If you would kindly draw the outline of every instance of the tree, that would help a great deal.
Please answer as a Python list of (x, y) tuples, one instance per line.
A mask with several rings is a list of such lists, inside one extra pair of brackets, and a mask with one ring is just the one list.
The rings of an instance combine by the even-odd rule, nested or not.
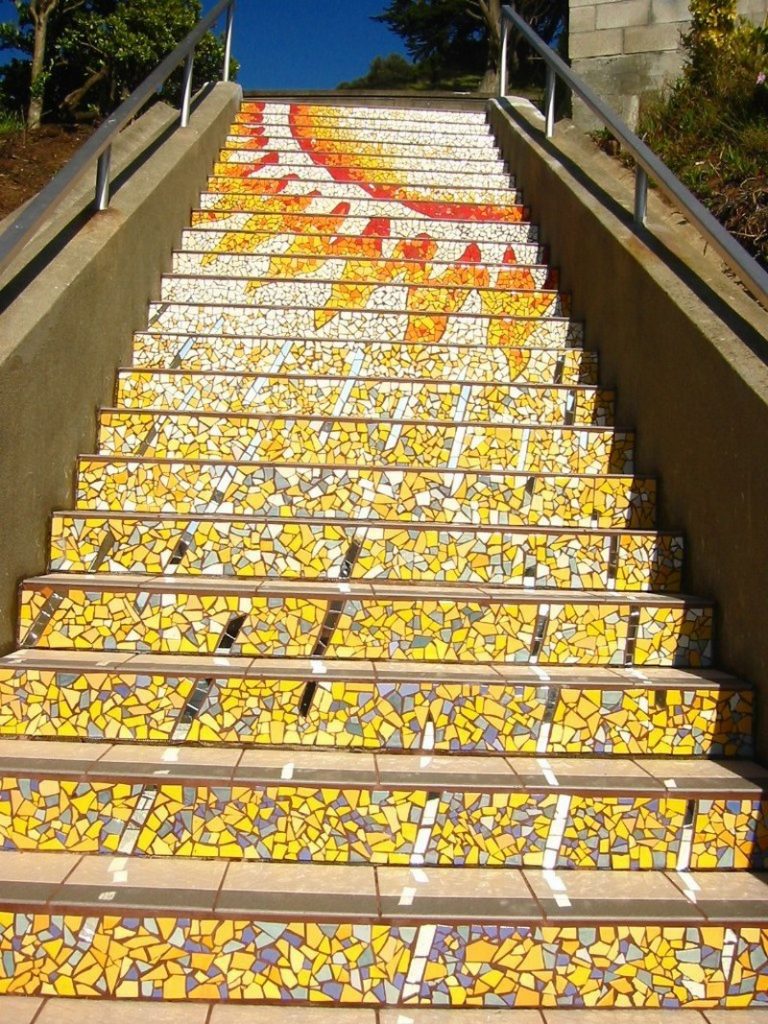
[(367, 73), (360, 78), (339, 84), (338, 89), (406, 89), (412, 86), (419, 80), (420, 74), (419, 66), (408, 61), (401, 55), (397, 53), (393, 53), (385, 57), (379, 55), (373, 59)]
[[(20, 50), (23, 56), (0, 69), (2, 96), (7, 106), (28, 108), (29, 127), (38, 125), (44, 112), (65, 119), (104, 115), (128, 95), (195, 25), (201, 14), (201, 0), (16, 0), (17, 22), (0, 26), (0, 48)], [(223, 58), (223, 43), (209, 32), (196, 50), (194, 87), (218, 76)], [(169, 97), (178, 91), (178, 75), (165, 94)]]
[[(480, 90), (492, 91), (497, 87), (501, 45), (501, 0), (389, 0), (385, 10), (374, 19), (386, 24), (404, 40), (408, 53), (420, 65), (430, 69), (433, 82), (445, 77), (474, 73), (480, 76)], [(553, 42), (566, 30), (569, 0), (519, 0), (517, 8), (548, 42)], [(512, 60), (517, 62), (516, 48)]]

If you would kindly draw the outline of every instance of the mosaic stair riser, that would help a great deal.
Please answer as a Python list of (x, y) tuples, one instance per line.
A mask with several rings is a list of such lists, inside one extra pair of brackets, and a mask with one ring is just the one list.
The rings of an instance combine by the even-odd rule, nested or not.
[(518, 348), (546, 348), (557, 350), (583, 346), (583, 325), (555, 316), (510, 317), (463, 313), (449, 314), (432, 314), (413, 311), (370, 311), (366, 309), (264, 308), (184, 304), (152, 303), (149, 312), (149, 332), (168, 333), (215, 334), (233, 337), (360, 341), (371, 339), (387, 342), (443, 343), (447, 344)]
[(536, 291), (557, 289), (557, 276), (548, 267), (540, 265), (526, 266), (455, 262), (451, 263), (405, 258), (391, 260), (364, 258), (335, 258), (296, 256), (243, 256), (223, 254), (176, 252), (173, 257), (172, 272), (180, 276), (211, 277), (227, 277), (270, 280), (340, 280), (356, 284), (383, 284), (395, 282), (417, 285), (450, 281), (459, 286), (478, 288), (506, 288)]
[(524, 205), (522, 192), (515, 188), (463, 188), (439, 186), (408, 187), (394, 184), (390, 186), (378, 185), (373, 196), (363, 184), (328, 181), (327, 175), (319, 170), (317, 179), (258, 179), (209, 176), (206, 185), (206, 192), (219, 195), (269, 196), (278, 194), (286, 196), (316, 194), (346, 200), (363, 198), (386, 202), (393, 201), (410, 204), (447, 203), (510, 206)]
[[(397, 166), (394, 158), (389, 161), (380, 160), (367, 162), (372, 166), (337, 166), (332, 169), (333, 177), (336, 181), (348, 184), (363, 184), (373, 188), (377, 185), (389, 185), (405, 187), (432, 186), (474, 188), (494, 186), (499, 188), (512, 187), (511, 177), (502, 171), (485, 171), (481, 172), (445, 170), (439, 170), (425, 162), (422, 168), (408, 169)], [(315, 181), (319, 166), (309, 158), (301, 163), (298, 157), (291, 157), (292, 162), (272, 160), (268, 157), (257, 159), (253, 153), (240, 153), (248, 162), (232, 159), (239, 154), (225, 150), (220, 155), (222, 159), (213, 165), (213, 176), (237, 178), (260, 178), (274, 180), (282, 180), (290, 176), (296, 176)]]
[[(53, 517), (50, 566), (52, 571), (166, 573), (319, 579), (388, 579), (415, 582), (464, 582), (574, 589), (676, 592), (680, 590), (683, 550), (682, 538), (664, 534), (545, 534), (421, 529), (404, 524), (385, 528), (358, 523), (350, 524), (211, 520), (202, 522), (180, 519), (151, 520), (121, 517), (58, 515)], [(355, 559), (350, 565), (348, 552), (355, 550)]]
[(141, 411), (105, 410), (99, 416), (99, 452), (104, 455), (140, 456), (167, 459), (201, 459), (360, 466), (388, 465), (402, 467), (447, 468), (528, 473), (626, 474), (632, 472), (634, 436), (600, 427), (522, 427), (493, 424), (463, 424), (427, 421), (373, 421), (358, 419), (322, 419), (193, 413), (156, 410)]
[(754, 925), (669, 924), (518, 924), (476, 923), (448, 924), (437, 919), (408, 923), (258, 919), (243, 913), (204, 917), (176, 911), (134, 910), (106, 912), (102, 906), (94, 917), (75, 911), (41, 911), (34, 916), (0, 909), (0, 948), (6, 951), (7, 970), (0, 980), (0, 993), (154, 1000), (271, 1003), (290, 1005), (441, 1007), (598, 1008), (763, 1007), (768, 1003), (768, 980), (764, 967), (768, 946), (768, 931)]
[(308, 714), (300, 714), (308, 679), (191, 677), (122, 671), (31, 669), (0, 665), (0, 736), (156, 743), (305, 747), (476, 754), (657, 756), (748, 758), (752, 756), (753, 694), (749, 689), (707, 688), (704, 682), (692, 688), (652, 688), (639, 682), (611, 689), (582, 685), (420, 682), (416, 671), (406, 683), (335, 681), (332, 668), (319, 682)]
[(342, 783), (242, 783), (234, 785), (82, 778), (3, 776), (0, 780), (0, 849), (7, 851), (64, 851), (88, 854), (239, 859), (347, 864), (512, 867), (596, 870), (764, 870), (768, 865), (768, 803), (762, 797), (635, 794), (605, 796), (566, 790), (511, 792), (467, 786), (424, 788), (379, 784), (368, 787)]
[[(425, 249), (433, 242), (435, 250), (442, 241), (473, 244), (485, 249), (489, 243), (514, 248), (520, 263), (537, 262), (542, 249), (538, 242), (538, 227), (528, 222), (500, 222), (471, 220), (468, 216), (435, 218), (413, 211), (406, 217), (381, 218), (355, 214), (347, 210), (352, 204), (338, 204), (326, 213), (306, 212), (266, 212), (260, 204), (258, 213), (205, 210), (192, 210), (189, 231), (209, 229), (230, 232), (249, 232), (267, 234), (350, 236), (358, 240), (371, 237), (371, 247), (381, 243), (382, 239), (394, 239), (422, 241)], [(181, 247), (189, 248), (185, 240)], [(182, 238), (189, 237), (186, 231)]]
[(77, 500), (78, 509), (151, 513), (257, 515), (301, 519), (312, 517), (364, 519), (382, 521), (485, 525), (489, 526), (648, 529), (655, 526), (656, 485), (654, 480), (624, 476), (538, 476), (461, 472), (345, 467), (256, 466), (240, 463), (209, 463), (86, 457), (79, 461)]
[[(223, 193), (202, 193), (198, 210), (253, 214), (274, 214), (287, 213), (334, 216), (346, 215), (364, 217), (377, 221), (413, 215), (431, 220), (460, 220), (484, 223), (520, 225), (529, 221), (528, 211), (520, 204), (438, 202), (423, 198), (390, 200), (384, 197), (351, 196), (341, 200), (321, 187), (313, 189), (311, 193), (293, 194), (283, 191), (281, 180), (268, 179), (267, 189), (273, 194), (263, 195), (233, 194), (234, 189), (230, 188)], [(233, 183), (242, 179), (229, 178)], [(355, 186), (344, 186), (350, 191)]]
[[(477, 149), (496, 149), (496, 141), (486, 125), (478, 131), (474, 128), (458, 127), (444, 121), (439, 128), (425, 131), (423, 125), (419, 129), (403, 125), (388, 126), (374, 121), (367, 123), (359, 122), (351, 127), (343, 127), (336, 120), (332, 125), (326, 121), (315, 124), (312, 128), (313, 138), (321, 143), (325, 140), (340, 142), (385, 143), (406, 145), (420, 148), (424, 146), (448, 146), (470, 151)], [(250, 124), (236, 120), (230, 128), (228, 139), (267, 138), (271, 140), (287, 139), (295, 143), (294, 127), (287, 119), (281, 122), (265, 122), (259, 125)], [(300, 128), (306, 126), (307, 118), (294, 117), (290, 120)]]
[[(512, 271), (516, 266), (527, 267), (546, 263), (546, 249), (536, 243), (468, 242), (466, 238), (456, 238), (448, 233), (451, 224), (439, 226), (444, 238), (435, 238), (431, 224), (429, 233), (418, 230), (422, 223), (398, 221), (394, 228), (401, 234), (392, 234), (392, 222), (380, 225), (383, 234), (356, 235), (352, 230), (344, 231), (344, 223), (338, 218), (298, 218), (299, 224), (292, 223), (297, 218), (283, 218), (251, 218), (253, 227), (246, 231), (227, 231), (203, 224), (196, 230), (189, 229), (182, 232), (180, 249), (198, 254), (202, 253), (210, 256), (263, 255), (314, 258), (323, 260), (356, 258), (367, 259), (461, 262), (469, 245), (473, 245), (472, 254), (480, 264), (506, 264)], [(269, 224), (280, 224), (271, 230)], [(469, 234), (462, 226), (459, 231)]]
[(401, 125), (407, 128), (417, 124), (420, 131), (427, 133), (440, 126), (440, 130), (452, 130), (462, 133), (488, 130), (487, 118), (484, 111), (443, 108), (438, 107), (423, 110), (384, 105), (359, 107), (355, 105), (281, 102), (268, 100), (244, 100), (234, 121), (259, 124), (307, 123), (314, 127), (329, 121), (333, 126), (343, 127), (346, 122), (369, 124), (381, 121), (388, 127)]
[(476, 383), (527, 383), (595, 386), (599, 367), (596, 354), (579, 349), (553, 351), (545, 349), (481, 348), (474, 346), (453, 346), (441, 344), (366, 342), (351, 343), (326, 340), (236, 339), (202, 335), (140, 333), (134, 336), (133, 364), (135, 368), (182, 369), (193, 371), (216, 371), (248, 373), (289, 373), (367, 377), (428, 378)]
[[(443, 168), (454, 166), (481, 171), (486, 169), (504, 171), (505, 163), (489, 136), (479, 139), (480, 144), (467, 145), (461, 140), (446, 141), (422, 140), (414, 145), (413, 137), (405, 143), (388, 138), (378, 138), (373, 134), (366, 138), (359, 135), (355, 138), (334, 138), (318, 135), (314, 137), (315, 155), (313, 162), (321, 166), (377, 166), (380, 160), (408, 170), (414, 167)], [(308, 156), (295, 138), (260, 132), (253, 134), (228, 134), (222, 152), (232, 154), (235, 159), (249, 162), (254, 153), (278, 153), (281, 162)]]
[(453, 173), (455, 183), (460, 184), (465, 176), (486, 175), (490, 182), (498, 182), (500, 188), (512, 182), (505, 163), (496, 151), (468, 149), (461, 158), (457, 158), (454, 147), (431, 147), (427, 142), (417, 151), (399, 152), (396, 144), (358, 143), (354, 145), (318, 139), (312, 152), (305, 151), (301, 144), (283, 139), (272, 140), (264, 138), (251, 141), (242, 146), (227, 145), (218, 152), (218, 164), (245, 166), (259, 171), (265, 164), (285, 169), (300, 169), (326, 170), (331, 176), (340, 170), (368, 171), (384, 169), (402, 174), (405, 179), (414, 172)]
[(446, 662), (508, 662), (517, 664), (706, 667), (711, 663), (712, 613), (708, 606), (658, 596), (634, 595), (630, 602), (610, 592), (601, 597), (561, 591), (558, 603), (542, 600), (531, 593), (490, 598), (446, 593), (430, 599), (415, 590), (412, 595), (349, 597), (349, 584), (317, 584), (316, 595), (268, 590), (228, 583), (226, 591), (217, 593), (211, 578), (207, 591), (191, 586), (196, 577), (156, 578), (145, 587), (140, 578), (89, 576), (69, 579), (64, 577), (42, 577), (22, 587), (19, 633), (21, 646), (54, 649), (214, 654), (225, 643), (227, 654), (259, 657), (315, 657), (321, 644), (328, 658)]
[(288, 281), (203, 277), (166, 277), (162, 281), (160, 302), (201, 306), (206, 304), (265, 309), (297, 306), (315, 309), (315, 326), (320, 326), (336, 312), (357, 311), (405, 311), (409, 313), (454, 315), (462, 313), (490, 317), (566, 317), (570, 314), (568, 298), (553, 291), (485, 289), (442, 283), (405, 285), (397, 282), (363, 284), (350, 281)]
[(179, 372), (172, 373), (124, 371), (119, 375), (115, 405), (128, 409), (204, 410), (218, 412), (276, 415), (290, 409), (293, 414), (332, 417), (337, 415), (408, 419), (476, 421), (505, 424), (611, 425), (614, 418), (614, 393), (590, 388), (493, 385), (445, 384), (420, 379), (411, 383), (397, 379), (363, 380), (352, 378), (291, 378), (283, 376), (204, 375)]

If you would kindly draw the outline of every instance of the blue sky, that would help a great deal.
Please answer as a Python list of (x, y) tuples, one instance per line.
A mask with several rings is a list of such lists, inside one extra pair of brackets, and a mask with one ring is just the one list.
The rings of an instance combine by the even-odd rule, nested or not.
[[(386, 4), (386, 0), (239, 0), (236, 11), (234, 52), (241, 64), (239, 80), (244, 87), (252, 89), (333, 89), (340, 81), (355, 78), (365, 73), (373, 56), (404, 51), (401, 40), (383, 25), (371, 21), (371, 16), (380, 13)], [(0, 0), (0, 21), (14, 16), (11, 0)], [(216, 0), (204, 0), (204, 9), (210, 9)]]
[[(235, 54), (241, 63), (240, 81), (244, 87), (253, 89), (334, 88), (340, 81), (355, 78), (365, 73), (373, 56), (403, 51), (402, 41), (385, 26), (371, 21), (371, 16), (382, 12), (386, 0), (238, 0), (235, 25)], [(213, 6), (213, 0), (206, 0), (206, 8)]]

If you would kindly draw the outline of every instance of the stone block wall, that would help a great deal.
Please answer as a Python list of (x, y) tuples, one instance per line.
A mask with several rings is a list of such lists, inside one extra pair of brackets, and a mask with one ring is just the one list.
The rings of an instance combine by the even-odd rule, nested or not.
[[(634, 127), (637, 121), (642, 95), (660, 90), (679, 75), (684, 60), (680, 45), (681, 34), (688, 29), (690, 18), (688, 0), (570, 0), (569, 54), (573, 69), (580, 75)], [(768, 14), (768, 0), (739, 0), (740, 13), (756, 22), (762, 22)], [(574, 119), (585, 128), (595, 127), (590, 111), (574, 102)]]

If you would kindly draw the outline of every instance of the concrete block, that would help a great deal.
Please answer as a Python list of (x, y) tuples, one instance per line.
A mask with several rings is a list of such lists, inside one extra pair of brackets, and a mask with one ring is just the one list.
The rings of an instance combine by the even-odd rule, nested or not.
[(624, 39), (623, 52), (627, 54), (674, 50), (679, 49), (681, 32), (686, 28), (685, 23), (669, 23), (630, 28), (624, 30)]
[(625, 28), (631, 26), (647, 25), (649, 19), (650, 9), (650, 0), (616, 0), (616, 2), (602, 5), (596, 10), (596, 25), (597, 29)]
[(623, 33), (621, 29), (608, 30), (580, 33), (571, 33), (569, 41), (569, 51), (570, 57), (576, 59), (586, 57), (614, 55), (621, 53), (623, 48)]
[(688, 0), (651, 0), (651, 13), (650, 22), (656, 24), (677, 23), (690, 21), (690, 14)]
[(596, 26), (596, 6), (593, 4), (575, 8), (570, 11), (569, 18), (569, 30), (571, 34), (586, 32), (592, 32)]

